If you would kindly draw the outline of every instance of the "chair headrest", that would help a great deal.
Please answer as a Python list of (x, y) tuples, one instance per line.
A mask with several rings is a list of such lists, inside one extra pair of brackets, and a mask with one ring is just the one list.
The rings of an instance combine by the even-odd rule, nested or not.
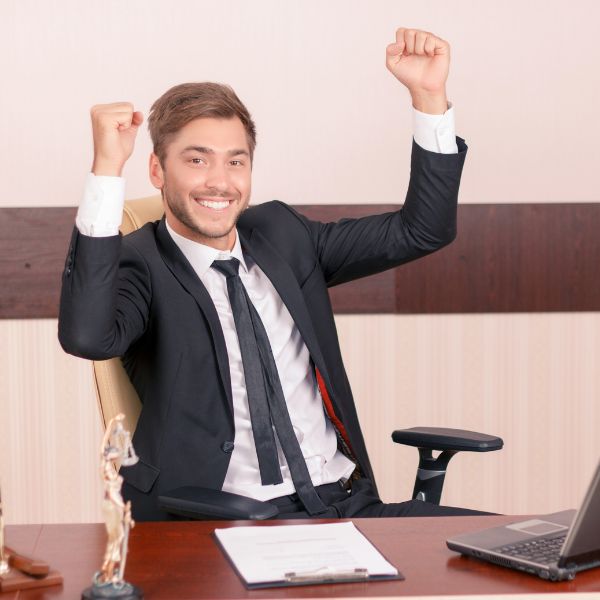
[(156, 195), (148, 197), (126, 201), (123, 213), (123, 220), (120, 229), (121, 233), (125, 235), (140, 228), (146, 223), (156, 221), (162, 218), (164, 211), (162, 199), (160, 195)]

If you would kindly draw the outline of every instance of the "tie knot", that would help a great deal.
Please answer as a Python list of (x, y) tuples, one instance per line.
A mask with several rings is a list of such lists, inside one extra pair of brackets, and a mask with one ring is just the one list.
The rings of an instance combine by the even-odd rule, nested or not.
[(227, 278), (237, 276), (239, 268), (240, 263), (238, 259), (233, 257), (228, 260), (217, 260), (213, 261), (211, 267), (219, 271), (224, 274)]

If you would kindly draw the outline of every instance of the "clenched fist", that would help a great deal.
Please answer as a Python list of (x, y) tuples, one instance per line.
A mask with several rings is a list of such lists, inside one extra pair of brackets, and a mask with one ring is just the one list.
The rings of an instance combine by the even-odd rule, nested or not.
[(91, 107), (91, 116), (93, 133), (94, 153), (94, 159), (91, 171), (96, 175), (103, 175), (120, 176), (124, 165), (132, 153), (138, 128), (144, 120), (141, 112), (135, 111), (133, 105), (127, 102), (97, 105)]
[(442, 113), (446, 111), (447, 107), (446, 91), (445, 86), (448, 75), (450, 58), (450, 47), (446, 41), (429, 32), (412, 29), (401, 28), (396, 31), (396, 42), (387, 46), (386, 53), (386, 65), (393, 75), (407, 87), (412, 97), (414, 107), (423, 112), (434, 113)]

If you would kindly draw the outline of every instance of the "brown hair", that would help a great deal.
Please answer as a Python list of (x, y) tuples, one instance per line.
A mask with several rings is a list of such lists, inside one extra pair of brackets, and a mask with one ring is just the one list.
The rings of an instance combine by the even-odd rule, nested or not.
[(152, 106), (148, 122), (148, 126), (155, 153), (163, 167), (166, 154), (166, 147), (176, 133), (190, 122), (198, 118), (231, 118), (238, 117), (245, 128), (250, 152), (250, 159), (252, 160), (256, 143), (256, 132), (254, 123), (249, 112), (230, 86), (211, 82), (201, 82), (197, 83), (185, 83), (173, 87), (156, 100)]

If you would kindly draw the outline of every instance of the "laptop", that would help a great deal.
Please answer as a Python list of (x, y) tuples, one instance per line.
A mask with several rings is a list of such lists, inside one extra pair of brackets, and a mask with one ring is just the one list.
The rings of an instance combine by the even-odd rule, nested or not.
[(572, 580), (577, 572), (595, 567), (600, 566), (600, 464), (599, 464), (579, 510), (567, 510), (480, 531), (452, 537), (446, 542), (449, 549), (503, 566), (533, 574), (551, 581)]

